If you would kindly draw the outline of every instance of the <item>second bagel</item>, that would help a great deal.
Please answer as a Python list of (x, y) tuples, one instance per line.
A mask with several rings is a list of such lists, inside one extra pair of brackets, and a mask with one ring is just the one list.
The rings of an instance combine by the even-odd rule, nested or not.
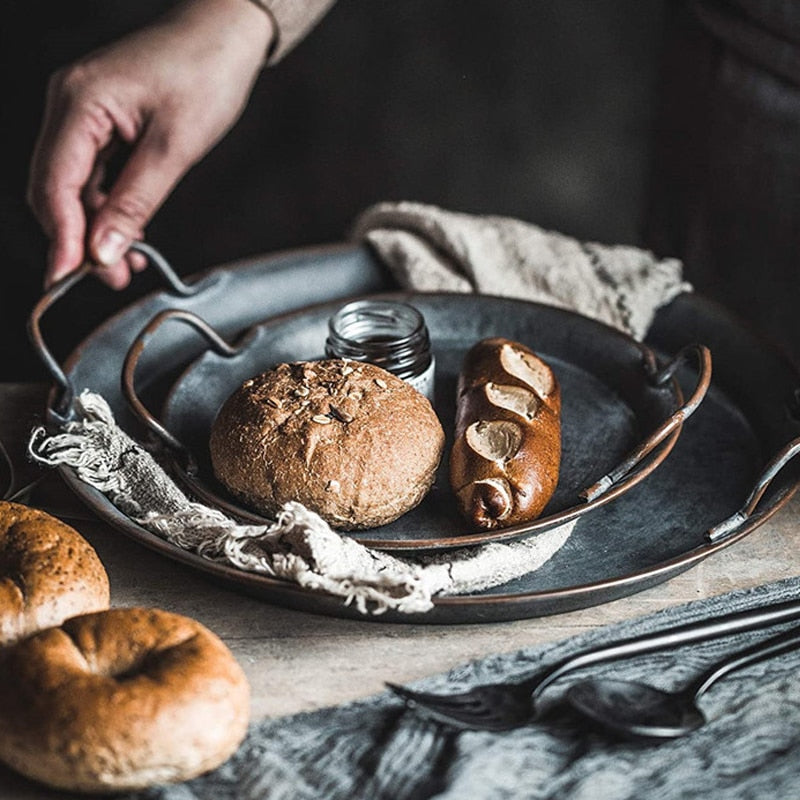
[(58, 789), (93, 792), (135, 789), (157, 784), (186, 780), (220, 765), (232, 754), (245, 735), (249, 717), (249, 688), (245, 675), (224, 643), (203, 625), (189, 618), (156, 609), (120, 608), (75, 617), (58, 626), (35, 634), (0, 653), (0, 760), (22, 774)]

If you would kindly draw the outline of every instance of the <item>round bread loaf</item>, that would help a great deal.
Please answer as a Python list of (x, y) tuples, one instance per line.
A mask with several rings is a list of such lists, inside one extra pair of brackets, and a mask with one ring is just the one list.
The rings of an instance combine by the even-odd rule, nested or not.
[(0, 656), (0, 760), (24, 775), (59, 789), (93, 792), (141, 788), (155, 784), (185, 780), (218, 766), (232, 754), (245, 735), (249, 714), (249, 688), (245, 675), (225, 645), (201, 624), (188, 618), (154, 609), (122, 608), (74, 617), (58, 627), (42, 631), (6, 649)]
[(36, 631), (59, 624), (67, 618), (82, 613), (106, 609), (109, 605), (109, 581), (105, 570), (93, 548), (77, 531), (47, 513), (14, 503), (0, 502), (0, 645), (9, 644)]
[(320, 515), (334, 527), (345, 530), (378, 526), (390, 522), (417, 505), (432, 486), (444, 445), (444, 431), (428, 399), (402, 380), (373, 364), (337, 359), (284, 364), (245, 382), (223, 405), (213, 425), (210, 440), (211, 459), (216, 476), (227, 489), (250, 506), (268, 515), (275, 515), (286, 502), (296, 500)]

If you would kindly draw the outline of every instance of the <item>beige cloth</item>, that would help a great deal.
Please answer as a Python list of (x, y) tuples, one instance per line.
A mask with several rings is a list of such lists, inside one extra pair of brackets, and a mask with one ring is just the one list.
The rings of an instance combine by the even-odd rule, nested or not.
[(606, 323), (642, 340), (658, 308), (692, 287), (682, 279), (682, 264), (676, 259), (657, 259), (648, 251), (630, 246), (612, 246), (580, 240), (509, 217), (469, 215), (415, 202), (380, 203), (365, 210), (355, 221), (352, 238), (369, 242), (403, 287), (420, 291), (470, 292), (520, 298), (573, 310)]

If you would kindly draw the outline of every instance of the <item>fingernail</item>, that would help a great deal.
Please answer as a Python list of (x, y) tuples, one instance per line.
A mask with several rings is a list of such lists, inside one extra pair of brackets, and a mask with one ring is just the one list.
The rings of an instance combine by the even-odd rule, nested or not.
[(95, 250), (97, 259), (102, 266), (112, 266), (121, 260), (128, 248), (129, 242), (128, 238), (119, 231), (111, 229), (103, 233), (98, 242)]

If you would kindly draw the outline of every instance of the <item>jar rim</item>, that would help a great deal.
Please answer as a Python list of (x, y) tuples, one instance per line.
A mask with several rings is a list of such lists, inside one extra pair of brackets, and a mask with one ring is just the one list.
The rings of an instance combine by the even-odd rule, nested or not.
[[(426, 334), (425, 320), (417, 308), (407, 303), (399, 301), (377, 300), (355, 300), (341, 307), (328, 321), (329, 332), (337, 340), (343, 343), (368, 348), (372, 343), (354, 334), (353, 328), (382, 322), (395, 325), (400, 321), (404, 326), (403, 335), (392, 337), (391, 346), (396, 347), (407, 345)], [(381, 343), (384, 347), (389, 343)]]

